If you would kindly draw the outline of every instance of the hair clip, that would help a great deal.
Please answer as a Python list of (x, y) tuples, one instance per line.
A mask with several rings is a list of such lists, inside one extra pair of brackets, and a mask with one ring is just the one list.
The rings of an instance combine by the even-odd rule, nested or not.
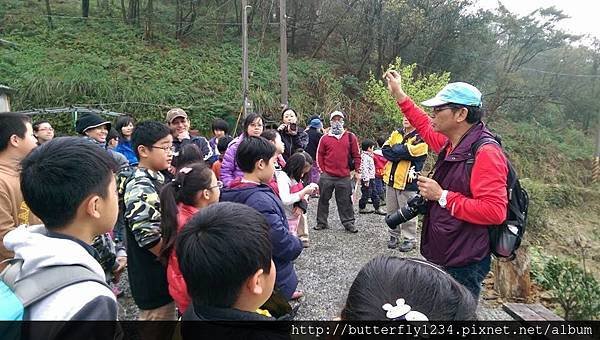
[(181, 169), (178, 171), (181, 173), (187, 174), (193, 170), (191, 167), (185, 167)]
[(427, 316), (420, 312), (416, 311), (411, 311), (411, 307), (405, 303), (404, 299), (401, 298), (396, 300), (396, 306), (392, 306), (391, 304), (387, 303), (382, 306), (383, 309), (387, 311), (386, 316), (387, 318), (395, 320), (418, 321), (428, 321)]
[(181, 189), (181, 185), (182, 186), (180, 182), (175, 178), (174, 177), (171, 181), (171, 182), (176, 189)]

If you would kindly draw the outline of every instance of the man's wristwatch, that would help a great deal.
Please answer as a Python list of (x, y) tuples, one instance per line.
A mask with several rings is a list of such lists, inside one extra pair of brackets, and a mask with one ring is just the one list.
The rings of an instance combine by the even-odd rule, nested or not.
[(447, 204), (447, 198), (448, 190), (443, 190), (440, 199), (438, 201), (439, 205), (443, 208), (445, 208)]

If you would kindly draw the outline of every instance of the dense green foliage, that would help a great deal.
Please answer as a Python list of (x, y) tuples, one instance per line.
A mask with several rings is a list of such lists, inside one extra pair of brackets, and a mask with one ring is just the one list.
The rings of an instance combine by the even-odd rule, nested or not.
[(596, 320), (600, 319), (600, 283), (589, 273), (573, 261), (553, 256), (543, 256), (537, 248), (531, 250), (532, 256), (532, 273), (536, 282), (549, 291), (560, 305), (563, 311), (563, 315), (566, 320)]
[[(415, 72), (417, 64), (403, 65), (400, 58), (397, 58), (394, 63), (387, 69), (395, 69), (402, 76), (402, 86), (405, 92), (409, 94), (414, 101), (418, 103), (431, 98), (449, 82), (450, 77), (449, 73), (438, 74), (434, 73), (421, 77), (418, 76)], [(398, 108), (396, 102), (390, 94), (385, 83), (378, 74), (377, 78), (371, 73), (365, 87), (366, 87), (365, 94), (366, 100), (371, 102), (382, 110), (385, 115), (392, 118), (399, 126), (402, 120), (402, 115)]]

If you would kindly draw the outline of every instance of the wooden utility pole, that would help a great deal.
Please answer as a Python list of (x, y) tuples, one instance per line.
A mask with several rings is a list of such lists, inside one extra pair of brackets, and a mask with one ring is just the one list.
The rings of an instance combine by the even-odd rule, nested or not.
[(287, 33), (286, 22), (287, 18), (286, 11), (286, 0), (280, 0), (280, 73), (281, 95), (281, 103), (283, 107), (287, 107), (288, 103), (288, 86), (287, 47)]
[(247, 0), (242, 0), (242, 50), (243, 63), (242, 67), (243, 89), (243, 113), (245, 118), (248, 113), (249, 106), (248, 91), (248, 34), (247, 9), (252, 7), (247, 4)]

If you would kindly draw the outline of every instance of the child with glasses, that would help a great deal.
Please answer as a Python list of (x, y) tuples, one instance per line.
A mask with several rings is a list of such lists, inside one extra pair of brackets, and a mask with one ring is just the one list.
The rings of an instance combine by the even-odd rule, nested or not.
[(200, 162), (191, 164), (180, 169), (175, 176), (174, 180), (164, 186), (160, 194), (161, 210), (162, 216), (160, 225), (163, 240), (160, 258), (163, 263), (167, 263), (167, 276), (169, 291), (175, 302), (180, 314), (184, 313), (190, 302), (190, 298), (187, 292), (186, 284), (179, 268), (178, 260), (174, 246), (177, 235), (196, 212), (210, 205), (219, 201), (221, 184), (208, 166), (201, 159)]
[(154, 121), (144, 121), (136, 126), (132, 135), (132, 144), (139, 161), (138, 168), (125, 180), (119, 182), (119, 192), (123, 197), (124, 204), (128, 261), (128, 273), (132, 296), (136, 304), (140, 309), (139, 320), (175, 320), (176, 316), (174, 302), (169, 294), (165, 268), (158, 260), (163, 243), (163, 239), (160, 225), (162, 218), (159, 195), (161, 189), (165, 182), (165, 176), (160, 172), (169, 168), (173, 156), (172, 147), (173, 138), (168, 127), (164, 124)]

